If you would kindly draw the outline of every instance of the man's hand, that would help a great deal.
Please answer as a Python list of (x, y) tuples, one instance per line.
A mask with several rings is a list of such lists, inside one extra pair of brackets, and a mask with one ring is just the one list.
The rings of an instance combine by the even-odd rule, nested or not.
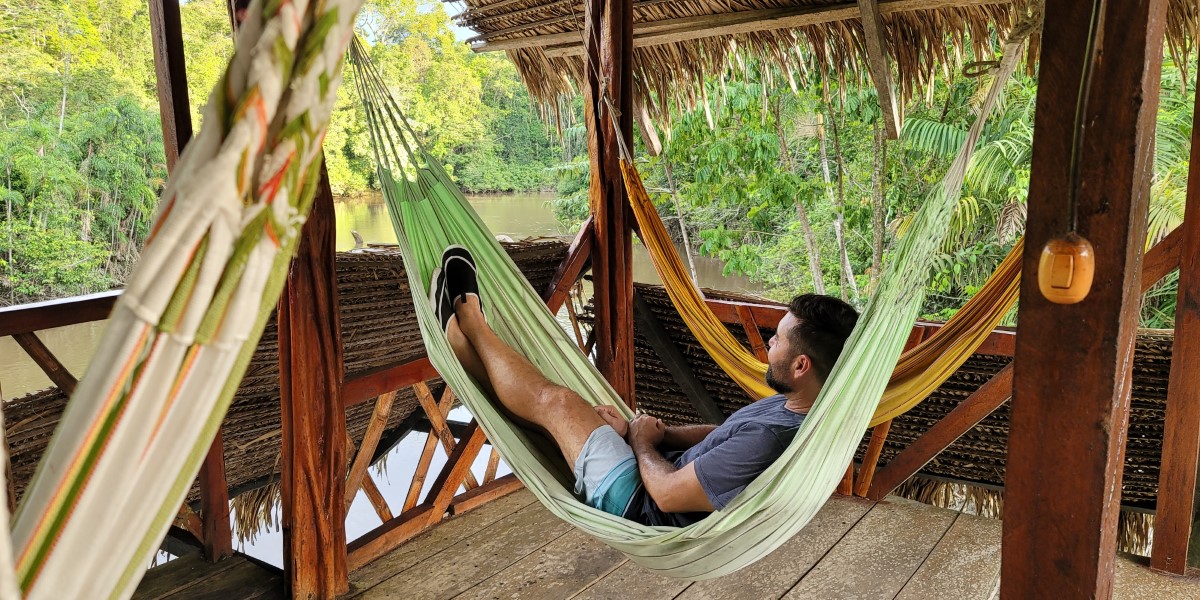
[(614, 407), (605, 405), (595, 406), (595, 411), (605, 422), (613, 428), (620, 437), (625, 438), (629, 430), (629, 422)]
[(665, 426), (661, 420), (646, 414), (639, 414), (633, 420), (629, 422), (629, 443), (636, 449), (639, 444), (645, 444), (651, 447), (655, 447), (662, 441), (665, 434)]

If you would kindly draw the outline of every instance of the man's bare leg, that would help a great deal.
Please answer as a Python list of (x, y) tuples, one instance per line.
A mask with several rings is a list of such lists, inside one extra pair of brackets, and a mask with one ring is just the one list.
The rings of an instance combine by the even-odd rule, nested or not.
[(590, 433), (606, 423), (595, 410), (576, 393), (545, 378), (537, 368), (498, 337), (487, 324), (476, 297), (468, 296), (456, 305), (456, 315), (450, 322), (448, 333), (452, 346), (467, 370), (482, 385), (491, 387), (493, 397), (515, 418), (532, 424), (547, 433), (555, 442), (570, 465), (574, 464)]

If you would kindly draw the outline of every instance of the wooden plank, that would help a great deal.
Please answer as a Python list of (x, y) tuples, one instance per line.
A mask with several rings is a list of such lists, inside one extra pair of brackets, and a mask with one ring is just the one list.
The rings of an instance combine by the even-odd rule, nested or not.
[(901, 590), (952, 524), (958, 513), (947, 510), (935, 510), (923, 505), (895, 497), (875, 505), (799, 582), (784, 598), (892, 598)]
[(431, 430), (427, 435), (425, 444), (420, 455), (401, 512), (406, 512), (416, 506), (419, 500), (421, 490), (427, 477), (434, 453), (438, 445), (438, 436)]
[(173, 596), (190, 600), (255, 600), (269, 598), (283, 598), (283, 574), (277, 569), (240, 556), (240, 560), (224, 561), (233, 563), (231, 567), (216, 575), (204, 578), (181, 590)]
[(572, 529), (562, 536), (531, 553), (507, 568), (455, 597), (462, 600), (490, 600), (494, 598), (536, 598), (540, 600), (567, 600), (626, 561), (623, 554), (576, 529)]
[(853, 484), (855, 472), (855, 466), (852, 459), (849, 465), (848, 464), (847, 470), (835, 491), (836, 494), (844, 496), (853, 496)]
[(891, 72), (887, 54), (887, 42), (885, 28), (881, 15), (878, 0), (857, 0), (864, 37), (864, 47), (871, 76), (876, 88), (879, 105), (887, 139), (895, 140), (899, 138), (902, 116), (897, 104), (897, 97), (892, 83)]
[(448, 508), (449, 515), (458, 515), (481, 507), (496, 499), (513, 493), (524, 488), (523, 483), (513, 474), (509, 474), (455, 496)]
[[(1197, 470), (1200, 465), (1200, 128), (1193, 128), (1184, 224), (1176, 229), (1182, 236), (1179, 258), (1179, 276), (1175, 320), (1175, 331), (1168, 388), (1151, 562), (1152, 568), (1183, 575), (1189, 565), (1200, 567), (1200, 547), (1188, 556), (1193, 530), (1200, 525), (1196, 510)], [(1200, 117), (1200, 103), (1196, 103), (1193, 117)]]
[(431, 380), (440, 376), (427, 357), (376, 368), (349, 376), (343, 384), (341, 393), (347, 407), (353, 406), (373, 399), (383, 394), (413, 385), (418, 382)]
[(573, 600), (616, 600), (650, 598), (676, 598), (678, 594), (688, 588), (691, 582), (654, 573), (626, 559), (623, 564), (601, 578), (592, 585), (580, 592)]
[[(1021, 333), (1017, 340), (1005, 490), (1001, 595), (1008, 598), (1036, 597), (1052, 589), (1056, 595), (1073, 598), (1110, 596), (1129, 405), (1134, 344), (1140, 302), (1141, 260), (1144, 248), (1165, 21), (1166, 1), (1094, 3), (1090, 0), (1061, 0), (1046, 12), (1043, 33), (1031, 176), (1019, 314)], [(1073, 211), (1079, 234), (1090, 240), (1095, 252), (1095, 281), (1087, 298), (1075, 305), (1053, 305), (1039, 293), (1037, 268), (1043, 245), (1070, 230)], [(1073, 161), (1077, 103), (1084, 108), (1078, 122), (1086, 125), (1077, 162)], [(1085, 63), (1094, 65), (1083, 101), (1078, 97)], [(1078, 164), (1076, 205), (1071, 212), (1072, 178), (1067, 167)], [(1089, 41), (1094, 39), (1104, 58), (1086, 56)], [(1090, 26), (1093, 9), (1101, 11), (1094, 35)]]
[(434, 556), (427, 555), (417, 563), (368, 589), (359, 597), (364, 599), (400, 597), (411, 598), (450, 598), (481, 582), (570, 531), (570, 526), (549, 514), (540, 504), (534, 503), (479, 531)]
[[(836, 4), (812, 7), (756, 10), (643, 22), (634, 25), (634, 49), (710, 37), (797, 28), (859, 19), (859, 10), (854, 1)], [(581, 43), (581, 32), (577, 30), (568, 32), (517, 37), (501, 40), (486, 40), (471, 47), (474, 52), (487, 52), (528, 48), (546, 48), (547, 56), (553, 58), (585, 55)], [(880, 10), (883, 15), (905, 12), (947, 8), (1006, 4), (1011, 0), (880, 0)]]
[(245, 561), (244, 556), (238, 556), (216, 564), (212, 564), (206, 561), (198, 554), (190, 554), (152, 568), (148, 570), (132, 596), (133, 600), (160, 600), (182, 592), (188, 588), (207, 578), (218, 576), (223, 572)]
[(433, 529), (355, 570), (351, 574), (351, 582), (354, 589), (363, 592), (383, 581), (414, 566), (463, 540), (480, 533), (492, 525), (519, 510), (537, 502), (529, 491), (520, 491), (496, 500), (468, 513), (444, 521)]
[(594, 219), (594, 244), (592, 259), (595, 317), (595, 365), (617, 393), (631, 408), (635, 407), (634, 382), (632, 231), (630, 225), (633, 220), (619, 164), (621, 145), (633, 148), (632, 9), (631, 0), (595, 0), (586, 4), (585, 17), (586, 46), (585, 91), (585, 122), (587, 127), (590, 168), (589, 202)]
[(489, 483), (495, 479), (501, 457), (495, 447), (490, 450), (489, 459), (484, 475), (484, 483)]
[(203, 535), (198, 538), (202, 541), (204, 555), (207, 560), (214, 562), (233, 556), (232, 529), (230, 516), (229, 493), (224, 460), (223, 431), (219, 428), (207, 453), (199, 473), (200, 511)]
[[(425, 382), (418, 382), (412, 386), (419, 403), (425, 412), (431, 426), (431, 434), (437, 437), (447, 455), (452, 455), (455, 449), (456, 441), (448, 427), (445, 414), (448, 414), (451, 402), (443, 402), (441, 407), (434, 399), (431, 392)], [(478, 486), (476, 478), (468, 471), (465, 476), (464, 482), (468, 490)], [(451, 393), (448, 387), (446, 393)]]
[(962, 514), (956, 520), (914, 575), (902, 589), (896, 600), (927, 600), (932, 598), (989, 599), (999, 585), (1000, 569), (1000, 542), (1002, 525), (1000, 520)]
[(557, 313), (558, 309), (568, 298), (571, 289), (581, 276), (590, 259), (594, 240), (594, 218), (589, 216), (570, 245), (564, 261), (557, 267), (556, 271), (542, 297), (545, 301), (549, 310), (553, 313)]
[(77, 380), (34, 333), (17, 333), (12, 336), (17, 342), (57, 387), (70, 397), (77, 384)]
[(342, 354), (334, 255), (334, 225), (333, 200), (324, 166), (311, 213), (303, 228), (301, 242), (280, 302), (278, 317), (282, 420), (281, 494), (282, 502), (283, 558), (290, 596), (305, 598), (333, 598), (348, 591), (345, 529), (346, 439), (345, 409), (341, 401), (342, 377)]
[(370, 504), (384, 523), (391, 521), (394, 517), (381, 491), (370, 474), (365, 474), (361, 481), (361, 487)]
[(654, 315), (651, 309), (639, 292), (634, 291), (633, 298), (635, 316), (645, 339), (653, 348), (675, 381), (701, 417), (708, 423), (721, 424), (726, 417), (702, 383), (692, 371), (687, 359), (671, 339), (670, 335)]
[(193, 134), (187, 84), (185, 59), (179, 0), (150, 0), (149, 8), (157, 91), (163, 134), (163, 141), (167, 170), (173, 170), (174, 164)]
[(918, 471), (938, 454), (990, 414), (1012, 396), (1014, 366), (1010, 363), (896, 456), (884, 467), (876, 471), (865, 497), (872, 499), (881, 499)]
[(88, 295), (19, 305), (0, 308), (0, 336), (4, 336), (37, 331), (70, 325), (107, 319), (122, 289)]
[(431, 501), (434, 509), (431, 519), (440, 519), (449, 506), (458, 489), (468, 478), (472, 477), (470, 471), (474, 460), (486, 440), (485, 434), (474, 420), (469, 427), (470, 431), (469, 435), (460, 441), (450, 454), (446, 464), (433, 484), (431, 492), (433, 496)]
[[(700, 600), (706, 598), (779, 598), (790, 589), (845, 537), (848, 532), (857, 525), (875, 504), (861, 499), (835, 496), (831, 498), (804, 529), (776, 551), (732, 576), (696, 582), (675, 600)], [(848, 597), (836, 594), (827, 597)]]
[[(393, 391), (379, 396), (374, 407), (370, 421), (347, 475), (345, 505), (347, 511), (352, 502), (363, 478), (367, 473), (376, 448), (386, 426), (397, 393)], [(352, 451), (352, 444), (347, 450)]]
[(878, 462), (892, 422), (891, 419), (878, 425), (872, 429), (872, 434), (861, 465), (859, 475), (854, 488), (854, 494), (861, 497), (866, 497), (875, 473)]
[[(1164, 238), (1147, 251), (1143, 260), (1143, 266), (1141, 282), (1141, 292), (1145, 293), (1148, 289), (1156, 284), (1165, 276), (1179, 267), (1185, 227), (1187, 223), (1186, 218), (1184, 223), (1172, 231)], [(1189, 174), (1189, 193), (1192, 188), (1191, 179)]]
[(738, 312), (739, 320), (745, 330), (751, 351), (758, 359), (764, 363), (768, 361), (768, 352), (760, 331), (753, 314), (748, 306), (738, 306)]

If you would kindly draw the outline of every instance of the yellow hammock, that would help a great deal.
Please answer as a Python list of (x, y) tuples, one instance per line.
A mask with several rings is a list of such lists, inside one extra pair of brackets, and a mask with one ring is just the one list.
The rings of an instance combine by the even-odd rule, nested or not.
[[(979, 292), (935, 334), (901, 356), (870, 424), (874, 426), (899, 416), (919, 403), (954, 373), (984, 341), (1018, 299), (1022, 237)], [(626, 156), (622, 156), (621, 167), (624, 181), (643, 241), (668, 294), (685, 323), (717, 364), (754, 399), (774, 394), (764, 381), (767, 365), (742, 346), (708, 307), (702, 294), (692, 281), (634, 166)]]

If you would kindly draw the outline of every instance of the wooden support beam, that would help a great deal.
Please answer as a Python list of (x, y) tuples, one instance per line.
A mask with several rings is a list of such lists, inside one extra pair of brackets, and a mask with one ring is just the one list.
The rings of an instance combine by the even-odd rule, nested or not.
[[(412, 386), (419, 403), (425, 412), (430, 422), (432, 435), (439, 439), (447, 455), (451, 455), (456, 447), (456, 442), (448, 427), (446, 419), (447, 412), (443, 413), (428, 387), (424, 382), (419, 382)], [(465, 486), (469, 489), (479, 486), (475, 478), (468, 470), (465, 476)], [(445, 394), (453, 394), (448, 386)], [(448, 407), (452, 400), (441, 404)]]
[[(345, 498), (345, 506), (347, 511), (362, 484), (373, 457), (375, 450), (384, 431), (397, 393), (389, 392), (378, 397), (369, 424), (348, 471)], [(348, 451), (353, 451), (352, 441), (348, 447)], [(351, 439), (347, 433), (348, 442)]]
[(204, 557), (212, 563), (233, 556), (232, 531), (229, 503), (230, 499), (224, 459), (223, 430), (219, 428), (205, 458), (199, 473), (200, 511), (203, 535), (198, 538), (202, 544)]
[(854, 489), (854, 495), (865, 497), (872, 483), (878, 462), (892, 422), (888, 420), (874, 427), (861, 465)]
[(491, 482), (495, 479), (500, 460), (500, 456), (497, 450), (493, 447), (490, 452), (488, 464), (487, 465), (485, 471), (483, 483), (486, 484)]
[(347, 408), (376, 398), (383, 394), (438, 377), (439, 375), (426, 356), (410, 361), (380, 367), (356, 374), (346, 380), (342, 387), (342, 397)]
[(768, 358), (768, 351), (763, 339), (758, 325), (751, 310), (745, 306), (738, 306), (737, 310), (740, 322), (746, 334), (751, 350), (760, 361), (767, 362)]
[(670, 335), (656, 317), (640, 293), (635, 291), (633, 295), (634, 313), (643, 335), (662, 361), (675, 381), (701, 417), (708, 423), (717, 424), (723, 423), (726, 417), (702, 383), (691, 370), (689, 363), (684, 355), (671, 339)]
[[(402, 508), (403, 513), (416, 506), (427, 475), (439, 438), (430, 421), (430, 427), (423, 450), (419, 457), (413, 477)], [(451, 409), (453, 401), (453, 391), (447, 386), (437, 407), (436, 412), (445, 418)], [(414, 388), (415, 393), (419, 396), (419, 392)], [(427, 414), (425, 419), (430, 419)]]
[(0, 308), (0, 336), (6, 336), (33, 332), (80, 323), (99, 321), (107, 318), (123, 290), (114, 290), (107, 292)]
[(621, 145), (633, 148), (632, 9), (631, 0), (587, 0), (585, 13), (586, 51), (585, 115), (591, 164), (589, 201), (594, 220), (593, 280), (595, 299), (595, 364), (616, 392), (631, 408), (635, 406), (634, 387), (632, 231), (630, 225), (634, 220), (619, 165)]
[[(412, 510), (404, 512), (390, 521), (355, 540), (350, 544), (348, 562), (351, 570), (355, 570), (389, 552), (397, 546), (421, 533), (441, 521), (436, 518), (431, 520), (432, 504), (426, 503)], [(497, 497), (519, 490), (522, 486), (515, 476), (510, 474), (454, 498), (447, 511), (455, 516), (474, 509)]]
[(77, 384), (77, 380), (34, 333), (19, 333), (12, 336), (54, 384), (68, 396), (72, 394)]
[(846, 472), (835, 491), (840, 495), (849, 496), (853, 494), (853, 487), (855, 471), (855, 466), (853, 460), (851, 460)]
[(334, 598), (348, 591), (345, 527), (346, 448), (345, 409), (341, 400), (342, 380), (342, 355), (334, 256), (334, 222), (333, 201), (326, 171), (322, 166), (318, 191), (280, 302), (278, 316), (283, 444), (281, 466), (283, 557), (286, 583), (291, 598)]
[[(859, 19), (860, 13), (856, 2), (845, 2), (837, 4), (814, 7), (767, 9), (640, 22), (633, 26), (633, 47), (639, 48), (710, 37), (805, 27)], [(546, 48), (547, 57), (583, 56), (583, 32), (577, 30), (560, 33), (535, 35), (498, 40), (481, 35), (471, 49), (476, 52), (486, 52), (533, 48)], [(1008, 4), (1012, 0), (879, 0), (879, 8), (881, 15), (946, 8)], [(509, 29), (508, 34), (516, 33), (516, 29)], [(498, 31), (489, 37), (503, 35)]]
[(896, 456), (885, 466), (877, 470), (869, 483), (865, 495), (868, 499), (879, 500), (885, 497), (903, 482), (916, 473), (938, 454), (995, 410), (1012, 396), (1013, 366), (1009, 364)]
[(448, 508), (459, 487), (463, 485), (471, 474), (470, 470), (476, 457), (486, 440), (485, 434), (474, 420), (469, 426), (469, 434), (456, 445), (439, 475), (435, 480), (431, 490), (433, 497), (430, 502), (434, 510), (429, 517), (439, 521)]
[[(1151, 561), (1152, 568), (1182, 575), (1189, 566), (1200, 566), (1200, 540), (1191, 540), (1194, 535), (1200, 534), (1200, 517), (1197, 513), (1197, 471), (1200, 466), (1200, 128), (1193, 127), (1184, 223), (1175, 231), (1180, 233), (1179, 274), (1171, 368), (1169, 378)], [(1200, 118), (1200, 103), (1195, 103), (1194, 119)]]
[(887, 139), (895, 140), (899, 138), (902, 115), (897, 103), (897, 97), (892, 84), (891, 69), (888, 61), (886, 32), (881, 15), (878, 0), (857, 0), (864, 36), (864, 43), (868, 67), (877, 91), (878, 100)]
[[(1140, 289), (1143, 294), (1156, 284), (1164, 277), (1179, 267), (1185, 227), (1188, 223), (1186, 221), (1170, 233), (1146, 252), (1143, 262), (1142, 276)], [(1189, 193), (1193, 184), (1189, 181)]]
[(368, 500), (380, 518), (382, 522), (386, 523), (394, 518), (383, 494), (370, 474), (364, 474), (361, 484), (363, 490)]
[[(172, 172), (180, 154), (193, 136), (179, 0), (150, 0), (149, 8), (157, 90), (163, 136), (164, 153), (168, 173)], [(232, 555), (232, 535), (228, 504), (228, 484), (224, 468), (222, 435), (219, 429), (198, 474), (201, 497), (202, 535), (197, 535), (203, 546), (205, 559), (214, 562)], [(105, 317), (111, 309), (110, 304), (104, 311)], [(115, 302), (116, 294), (110, 298)]]
[[(1111, 596), (1126, 431), (1128, 426), (1134, 343), (1140, 305), (1140, 282), (1162, 61), (1166, 1), (1106, 2), (1059, 0), (1045, 11), (1021, 290), (1005, 492), (1001, 594), (1005, 598), (1042, 597), (1048, 589), (1061, 598), (1107, 598)], [(1041, 295), (1038, 283), (1038, 263), (1045, 244), (1070, 230), (1073, 212), (1079, 234), (1090, 241), (1095, 251), (1095, 281), (1085, 299), (1074, 305), (1052, 304)], [(1101, 11), (1094, 34), (1095, 56), (1088, 56), (1093, 9)], [(1093, 69), (1087, 87), (1079, 86), (1087, 64)], [(1069, 171), (1073, 163), (1078, 170), (1076, 178)], [(1078, 154), (1071, 146), (1079, 138)]]
[(567, 299), (572, 288), (582, 275), (591, 257), (594, 241), (594, 217), (589, 216), (570, 245), (564, 261), (558, 266), (554, 275), (543, 296), (548, 309), (555, 314)]
[(157, 89), (167, 170), (171, 171), (181, 152), (193, 134), (187, 85), (185, 60), (179, 0), (150, 0), (149, 9)]

